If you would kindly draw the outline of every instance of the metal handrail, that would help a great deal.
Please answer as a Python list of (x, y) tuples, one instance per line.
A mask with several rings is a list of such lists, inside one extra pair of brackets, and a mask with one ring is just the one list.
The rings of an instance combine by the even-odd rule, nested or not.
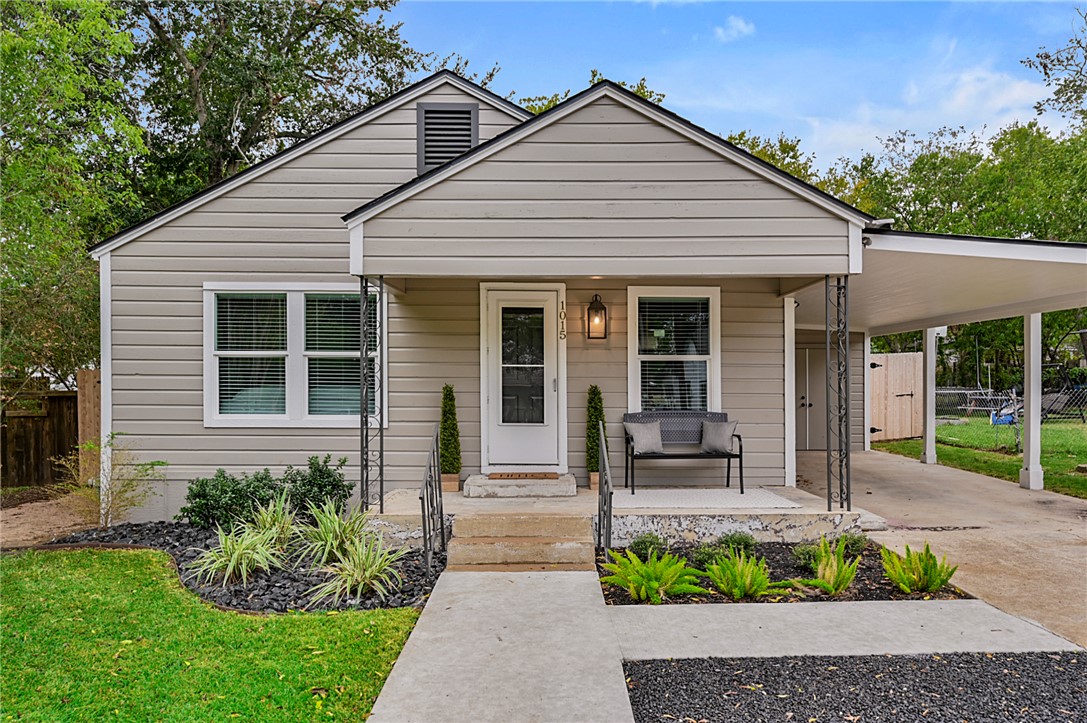
[(422, 520), (422, 532), (425, 563), (429, 570), (432, 566), (435, 549), (445, 552), (447, 543), (441, 482), (440, 443), (440, 423), (436, 423), (433, 434), (422, 483), (419, 494)]
[(612, 541), (612, 501), (613, 493), (611, 471), (604, 426), (603, 422), (598, 422), (599, 428), (599, 456), (598, 513), (597, 517), (596, 544), (598, 552), (603, 552), (611, 547)]

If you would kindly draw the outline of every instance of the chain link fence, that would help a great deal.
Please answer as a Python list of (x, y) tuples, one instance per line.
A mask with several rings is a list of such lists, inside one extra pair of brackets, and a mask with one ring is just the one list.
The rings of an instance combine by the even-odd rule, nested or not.
[[(1023, 412), (1023, 398), (1014, 391), (997, 391), (990, 389), (962, 388), (936, 388), (937, 441), (944, 444), (975, 449), (1019, 453), (1021, 449), (1021, 424)], [(1087, 433), (1087, 386), (1042, 392), (1043, 446), (1048, 431), (1077, 433)]]

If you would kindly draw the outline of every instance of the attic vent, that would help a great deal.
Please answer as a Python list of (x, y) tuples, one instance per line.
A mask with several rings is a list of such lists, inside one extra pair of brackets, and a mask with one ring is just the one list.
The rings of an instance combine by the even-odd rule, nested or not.
[(466, 152), (478, 143), (478, 104), (447, 104), (419, 103), (418, 108), (417, 148), (418, 158), (418, 172), (421, 174)]

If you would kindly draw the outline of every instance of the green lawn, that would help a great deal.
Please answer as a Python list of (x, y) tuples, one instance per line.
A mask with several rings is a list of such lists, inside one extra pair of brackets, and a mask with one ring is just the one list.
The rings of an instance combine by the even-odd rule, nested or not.
[[(1041, 461), (1045, 474), (1045, 489), (1076, 497), (1087, 498), (1087, 475), (1075, 472), (1075, 466), (1087, 462), (1087, 424), (1061, 422), (1043, 424), (1042, 429), (1042, 448)], [(969, 429), (967, 425), (944, 425), (937, 428), (937, 459), (941, 464), (1015, 482), (1018, 482), (1022, 461), (1022, 456), (993, 451), (985, 451), (941, 443), (945, 441), (960, 443), (966, 440), (978, 439), (977, 435), (994, 434), (986, 421), (977, 422), (978, 429)], [(886, 442), (874, 442), (872, 448), (919, 459), (924, 443), (917, 439)]]
[(332, 614), (301, 613), (266, 617), (223, 612), (205, 604), (181, 586), (166, 554), (149, 551), (84, 550), (7, 554), (0, 557), (0, 646), (4, 720), (172, 720), (176, 721), (365, 719), (417, 618), (416, 609), (402, 609)]

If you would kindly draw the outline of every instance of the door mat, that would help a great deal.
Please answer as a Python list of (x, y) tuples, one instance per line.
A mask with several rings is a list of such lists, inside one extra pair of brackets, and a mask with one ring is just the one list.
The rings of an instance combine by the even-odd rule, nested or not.
[(488, 479), (495, 480), (526, 480), (533, 479), (556, 480), (559, 478), (558, 473), (550, 472), (518, 472), (516, 473), (492, 473), (488, 475)]

